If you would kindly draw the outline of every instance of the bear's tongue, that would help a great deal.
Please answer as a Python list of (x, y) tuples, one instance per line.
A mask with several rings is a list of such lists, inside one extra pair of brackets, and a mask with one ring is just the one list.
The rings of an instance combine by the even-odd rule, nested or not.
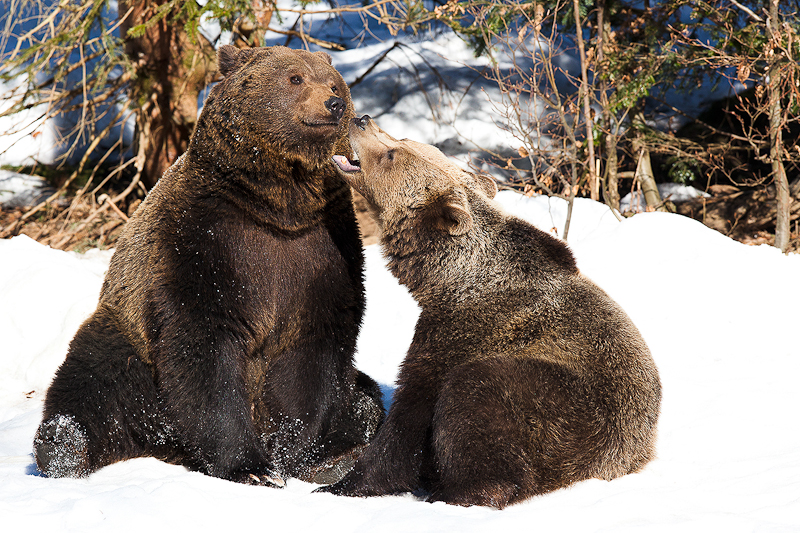
[(358, 166), (358, 162), (351, 163), (351, 162), (347, 157), (339, 155), (334, 155), (333, 158), (334, 161), (342, 171), (347, 172), (354, 172), (359, 171), (362, 169)]

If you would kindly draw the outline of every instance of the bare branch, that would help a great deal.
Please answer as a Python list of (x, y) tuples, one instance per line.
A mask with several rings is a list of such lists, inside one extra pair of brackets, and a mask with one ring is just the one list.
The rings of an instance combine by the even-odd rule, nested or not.
[(758, 15), (749, 8), (743, 5), (736, 0), (730, 0), (731, 3), (746, 13), (752, 19), (758, 22), (764, 22), (764, 19)]

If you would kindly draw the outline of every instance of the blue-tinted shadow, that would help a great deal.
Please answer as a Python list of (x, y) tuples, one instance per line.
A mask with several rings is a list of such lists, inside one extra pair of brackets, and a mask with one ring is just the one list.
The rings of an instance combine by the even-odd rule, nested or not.
[(390, 385), (379, 383), (379, 387), (380, 387), (383, 398), (383, 405), (386, 412), (388, 413), (390, 407), (393, 399), (394, 392), (396, 388), (394, 385)]
[(35, 461), (34, 455), (31, 453), (29, 455), (31, 459), (31, 463), (26, 466), (25, 471), (25, 475), (39, 477), (46, 477), (38, 468)]

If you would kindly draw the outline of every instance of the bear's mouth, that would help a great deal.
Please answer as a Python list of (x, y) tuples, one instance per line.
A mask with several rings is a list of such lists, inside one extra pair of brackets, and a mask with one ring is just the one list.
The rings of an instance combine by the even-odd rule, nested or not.
[(307, 126), (314, 128), (334, 127), (332, 128), (338, 127), (338, 122), (330, 121), (316, 121), (304, 120), (303, 123)]
[(339, 155), (334, 155), (333, 159), (339, 168), (341, 170), (346, 173), (361, 172), (360, 162), (357, 160), (350, 161), (347, 157)]

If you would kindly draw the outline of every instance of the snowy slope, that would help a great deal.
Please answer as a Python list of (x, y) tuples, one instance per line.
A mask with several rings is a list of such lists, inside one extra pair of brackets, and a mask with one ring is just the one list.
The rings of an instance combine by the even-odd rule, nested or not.
[[(500, 511), (423, 503), (410, 496), (356, 499), (311, 493), (315, 486), (292, 479), (285, 490), (237, 485), (146, 458), (108, 466), (84, 480), (48, 479), (38, 476), (30, 453), (46, 387), (78, 324), (94, 307), (109, 253), (97, 252), (83, 256), (52, 250), (23, 237), (0, 241), (0, 514), (3, 531), (159, 531), (268, 530), (290, 528), (294, 531), (528, 531), (800, 531), (800, 430), (798, 426), (800, 347), (797, 342), (800, 255), (783, 256), (771, 247), (746, 247), (678, 214), (646, 213), (620, 222), (602, 205), (586, 200), (578, 202), (570, 241), (581, 268), (625, 308), (649, 343), (661, 374), (664, 395), (656, 459), (640, 473), (609, 481), (590, 480)], [(379, 250), (374, 246), (367, 248), (367, 312), (359, 343), (358, 365), (390, 391), (417, 317), (416, 305), (385, 269)], [(543, 229), (562, 228), (564, 208), (560, 201), (541, 197), (529, 199), (505, 191), (498, 197), (506, 209), (537, 223)]]

